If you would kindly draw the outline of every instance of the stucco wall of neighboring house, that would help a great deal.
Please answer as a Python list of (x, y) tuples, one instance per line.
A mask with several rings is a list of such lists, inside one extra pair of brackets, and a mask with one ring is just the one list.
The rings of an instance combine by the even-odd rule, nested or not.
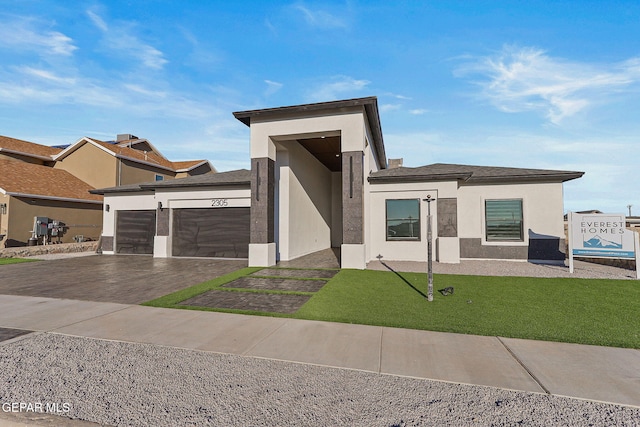
[(280, 142), (276, 163), (279, 179), (277, 190), (278, 209), (279, 215), (277, 240), (280, 260), (290, 260), (313, 252), (331, 247), (332, 201), (332, 173), (310, 153), (296, 141)]
[(187, 172), (182, 172), (176, 173), (176, 174), (175, 178), (181, 178), (191, 176), (199, 175), (209, 173), (212, 171), (210, 165), (209, 167), (209, 163), (205, 163), (205, 164), (199, 166)]
[[(427, 261), (427, 218), (428, 206), (424, 199), (429, 195), (437, 200), (431, 204), (432, 224), (432, 238), (434, 258), (442, 262), (458, 262), (457, 237), (438, 237), (438, 218), (437, 199), (442, 198), (457, 198), (457, 181), (441, 182), (370, 184), (370, 192), (368, 208), (370, 221), (370, 225), (368, 240), (368, 261), (375, 260), (378, 255), (382, 255), (382, 260)], [(420, 208), (420, 240), (387, 240), (386, 200), (395, 200), (397, 199), (418, 199)]]
[(72, 243), (74, 235), (82, 235), (86, 238), (98, 239), (101, 233), (102, 223), (102, 205), (98, 204), (60, 201), (30, 198), (11, 197), (9, 205), (8, 226), (9, 234), (5, 240), (12, 239), (21, 244), (27, 244), (33, 228), (34, 217), (39, 216), (47, 217), (64, 222), (69, 228), (61, 240), (65, 243)]
[(5, 151), (0, 151), (0, 160), (12, 160), (25, 162), (34, 164), (43, 165), (46, 161), (27, 156), (13, 153), (9, 153)]
[[(529, 183), (527, 184), (475, 185), (462, 186), (459, 191), (458, 222), (462, 258), (540, 259), (564, 259), (563, 247), (564, 243), (563, 205), (563, 183)], [(524, 238), (522, 242), (487, 242), (485, 232), (485, 218), (484, 209), (485, 201), (495, 199), (522, 199)]]
[(117, 161), (114, 156), (95, 146), (89, 143), (85, 143), (56, 163), (53, 168), (65, 170), (95, 188), (106, 188), (118, 185), (117, 178)]
[(6, 204), (5, 213), (0, 209), (0, 235), (4, 235), (6, 237), (0, 241), (0, 247), (3, 247), (6, 241), (8, 232), (8, 215), (9, 211), (10, 197), (4, 194), (0, 193), (0, 204)]
[(121, 163), (119, 167), (120, 179), (119, 185), (123, 185), (155, 181), (155, 175), (161, 175), (164, 180), (173, 179), (175, 174), (171, 171), (139, 163), (124, 159), (120, 159)]

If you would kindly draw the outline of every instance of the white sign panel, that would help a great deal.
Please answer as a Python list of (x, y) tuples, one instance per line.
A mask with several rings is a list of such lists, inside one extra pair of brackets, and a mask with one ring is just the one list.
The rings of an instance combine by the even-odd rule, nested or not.
[(569, 224), (569, 261), (570, 273), (574, 272), (574, 257), (601, 258), (635, 259), (636, 263), (636, 278), (640, 280), (640, 239), (638, 233), (626, 229), (626, 217), (621, 214), (581, 214), (569, 212), (568, 216)]
[(571, 230), (572, 252), (574, 256), (583, 257), (612, 258), (622, 258), (635, 259), (634, 237), (634, 233), (626, 229), (626, 217), (621, 214), (582, 214), (572, 213)]

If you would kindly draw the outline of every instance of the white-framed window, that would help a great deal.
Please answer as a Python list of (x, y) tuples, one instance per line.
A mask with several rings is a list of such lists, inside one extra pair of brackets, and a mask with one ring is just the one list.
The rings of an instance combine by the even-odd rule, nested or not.
[(420, 241), (420, 203), (419, 199), (388, 199), (386, 202), (386, 240), (389, 241), (403, 240)]
[(485, 238), (487, 242), (520, 242), (524, 241), (523, 207), (522, 199), (497, 199), (492, 200), (485, 200)]

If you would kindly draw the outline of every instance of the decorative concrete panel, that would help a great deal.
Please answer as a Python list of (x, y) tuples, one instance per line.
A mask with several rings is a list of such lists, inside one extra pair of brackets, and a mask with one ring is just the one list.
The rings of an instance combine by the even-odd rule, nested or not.
[(363, 170), (364, 154), (362, 151), (342, 152), (342, 169), (343, 233), (343, 244), (363, 244), (363, 239)]
[(250, 242), (256, 244), (267, 243), (271, 243), (275, 241), (274, 224), (275, 224), (274, 213), (275, 185), (275, 161), (269, 158), (256, 158), (251, 160), (252, 164), (251, 173), (251, 220), (250, 229), (251, 237)]
[(437, 227), (437, 233), (438, 237), (458, 237), (457, 224), (457, 198), (441, 198), (437, 200), (437, 218), (438, 222)]

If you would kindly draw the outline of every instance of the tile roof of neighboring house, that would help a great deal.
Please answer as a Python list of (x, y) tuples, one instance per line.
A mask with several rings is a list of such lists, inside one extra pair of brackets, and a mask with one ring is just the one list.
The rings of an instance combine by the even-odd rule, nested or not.
[(469, 183), (492, 183), (540, 181), (555, 182), (563, 182), (584, 176), (584, 172), (552, 170), (500, 167), (477, 166), (438, 163), (414, 168), (404, 167), (385, 169), (371, 173), (369, 179), (370, 183), (397, 182), (419, 182), (428, 181), (459, 180)]
[(4, 136), (0, 136), (0, 151), (9, 151), (14, 153), (18, 153), (47, 160), (51, 160), (51, 157), (61, 152), (63, 150), (57, 148), (38, 144)]
[(118, 157), (176, 172), (186, 172), (201, 164), (209, 162), (206, 160), (196, 160), (177, 162), (173, 162), (154, 152), (146, 152), (126, 146), (126, 140), (124, 144), (120, 142), (116, 144), (99, 140), (94, 138), (84, 137), (58, 154), (55, 158), (57, 160), (66, 156), (85, 143), (92, 143)]
[(10, 160), (0, 160), (0, 192), (10, 195), (48, 199), (77, 201), (95, 203), (102, 203), (102, 197), (88, 192), (94, 188), (77, 178), (68, 172), (60, 169), (28, 163), (17, 162)]
[(162, 181), (126, 185), (101, 189), (92, 190), (92, 194), (99, 194), (148, 191), (157, 189), (166, 188), (202, 187), (213, 186), (242, 185), (250, 187), (250, 171), (245, 169), (231, 171), (215, 173), (216, 174), (205, 174), (181, 178)]

